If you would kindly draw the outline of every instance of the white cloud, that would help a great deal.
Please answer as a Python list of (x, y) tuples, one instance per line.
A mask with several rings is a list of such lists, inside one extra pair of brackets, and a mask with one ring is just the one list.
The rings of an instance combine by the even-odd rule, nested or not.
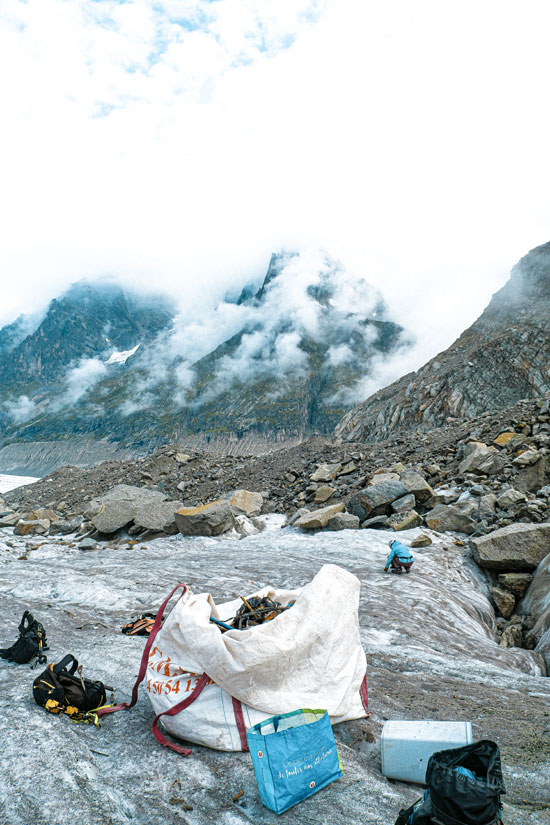
[(81, 358), (77, 366), (71, 368), (68, 372), (65, 380), (66, 384), (66, 388), (62, 394), (50, 404), (50, 409), (60, 409), (74, 404), (91, 390), (107, 373), (107, 369), (104, 362), (97, 358)]
[(332, 366), (337, 366), (354, 360), (354, 355), (349, 346), (345, 344), (342, 344), (337, 346), (331, 346), (328, 351), (327, 358), (328, 363)]
[(6, 402), (4, 405), (6, 412), (13, 422), (17, 424), (22, 423), (32, 418), (36, 410), (36, 403), (26, 395), (21, 395), (15, 400)]
[[(550, 9), (545, 0), (521, 4), (508, 0), (416, 0), (323, 0), (159, 0), (103, 0), (4, 0), (0, 14), (0, 72), (10, 80), (1, 86), (0, 175), (1, 270), (5, 277), (0, 323), (39, 306), (77, 278), (110, 272), (134, 286), (139, 283), (176, 293), (185, 311), (218, 302), (229, 287), (258, 276), (273, 249), (324, 247), (384, 293), (396, 319), (418, 336), (417, 365), (447, 344), (479, 314), (521, 254), (548, 239), (550, 167), (547, 162), (549, 119), (544, 104), (550, 59), (546, 43)], [(238, 329), (239, 310), (230, 310), (220, 322), (226, 330)], [(207, 345), (198, 337), (186, 345), (189, 354)], [(315, 321), (314, 314), (299, 319), (304, 326)]]

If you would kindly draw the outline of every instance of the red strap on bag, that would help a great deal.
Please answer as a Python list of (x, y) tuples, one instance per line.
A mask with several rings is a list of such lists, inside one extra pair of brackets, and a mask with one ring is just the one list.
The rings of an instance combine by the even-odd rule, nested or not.
[(130, 703), (122, 703), (106, 708), (100, 709), (96, 712), (98, 717), (124, 709), (129, 709), (136, 704), (138, 696), (138, 689), (146, 673), (150, 649), (161, 625), (164, 611), (168, 603), (174, 594), (178, 589), (183, 588), (181, 595), (185, 594), (187, 587), (183, 582), (176, 586), (162, 604), (158, 612), (144, 649), (138, 676), (132, 690), (132, 694)]
[(236, 698), (232, 697), (232, 701), (235, 718), (238, 731), (241, 743), (241, 747), (242, 751), (249, 751), (248, 743), (246, 733), (246, 729), (242, 707), (242, 703)]
[(360, 694), (363, 706), (365, 710), (367, 718), (371, 716), (371, 713), (368, 708), (368, 694), (366, 673), (360, 687)]
[(195, 687), (188, 697), (169, 709), (157, 715), (152, 724), (153, 733), (158, 742), (163, 746), (169, 748), (182, 755), (186, 756), (190, 755), (191, 750), (175, 744), (169, 741), (160, 731), (158, 727), (158, 720), (163, 716), (174, 716), (192, 704), (199, 695), (210, 680), (206, 673), (203, 673)]

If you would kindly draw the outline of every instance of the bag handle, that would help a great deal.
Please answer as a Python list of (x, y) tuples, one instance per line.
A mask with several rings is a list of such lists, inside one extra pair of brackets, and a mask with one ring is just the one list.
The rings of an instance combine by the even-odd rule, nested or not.
[(162, 712), (155, 717), (152, 724), (152, 728), (154, 736), (161, 745), (170, 749), (184, 756), (189, 756), (192, 750), (171, 742), (161, 733), (158, 727), (158, 720), (163, 716), (174, 716), (192, 704), (209, 682), (210, 680), (206, 673), (203, 673), (193, 690), (188, 697), (166, 711)]
[(136, 704), (138, 696), (138, 689), (146, 673), (149, 655), (153, 642), (161, 626), (164, 610), (174, 594), (178, 589), (183, 588), (180, 597), (184, 595), (187, 590), (187, 586), (182, 582), (175, 587), (162, 604), (159, 610), (143, 651), (139, 673), (132, 690), (131, 700), (129, 703), (125, 702), (109, 707), (99, 709), (96, 715), (101, 716), (124, 709), (129, 709)]
[(67, 669), (67, 665), (72, 662), (71, 668), (67, 670), (70, 675), (74, 675), (78, 667), (78, 660), (71, 654), (67, 654), (61, 661), (54, 665), (52, 669), (55, 674), (59, 675), (62, 670)]
[(34, 618), (30, 611), (26, 610), (23, 615), (20, 623), (18, 629), (21, 635), (25, 634), (32, 626), (35, 622)]

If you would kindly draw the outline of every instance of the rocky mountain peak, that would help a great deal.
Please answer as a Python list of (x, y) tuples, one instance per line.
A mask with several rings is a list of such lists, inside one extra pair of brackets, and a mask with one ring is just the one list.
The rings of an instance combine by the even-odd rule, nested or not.
[(549, 354), (550, 344), (550, 242), (532, 250), (516, 264), (507, 283), (494, 296), (482, 315), (446, 350), (438, 355), (416, 372), (410, 373), (378, 392), (346, 414), (336, 428), (336, 434), (346, 440), (382, 440), (398, 430), (415, 428), (430, 429), (443, 423), (450, 418), (469, 418), (490, 409), (502, 409), (524, 398), (537, 398), (550, 390)]
[(142, 341), (151, 340), (170, 325), (175, 315), (175, 308), (165, 296), (136, 294), (108, 280), (92, 281), (85, 279), (72, 285), (65, 293), (51, 301), (43, 318), (38, 325), (32, 325), (24, 316), (0, 332), (0, 342), (4, 338), (7, 344), (0, 351), (0, 383), (4, 385), (37, 381), (49, 383), (59, 381), (67, 369), (76, 359), (95, 357), (111, 350), (130, 349)]

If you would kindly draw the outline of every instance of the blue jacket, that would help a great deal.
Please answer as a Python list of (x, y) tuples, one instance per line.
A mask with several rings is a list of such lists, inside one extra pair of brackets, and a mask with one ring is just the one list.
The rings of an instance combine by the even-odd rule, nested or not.
[(390, 553), (385, 564), (385, 568), (389, 568), (392, 559), (396, 556), (399, 561), (404, 564), (411, 563), (414, 561), (414, 557), (407, 547), (397, 540), (394, 540), (392, 544)]

